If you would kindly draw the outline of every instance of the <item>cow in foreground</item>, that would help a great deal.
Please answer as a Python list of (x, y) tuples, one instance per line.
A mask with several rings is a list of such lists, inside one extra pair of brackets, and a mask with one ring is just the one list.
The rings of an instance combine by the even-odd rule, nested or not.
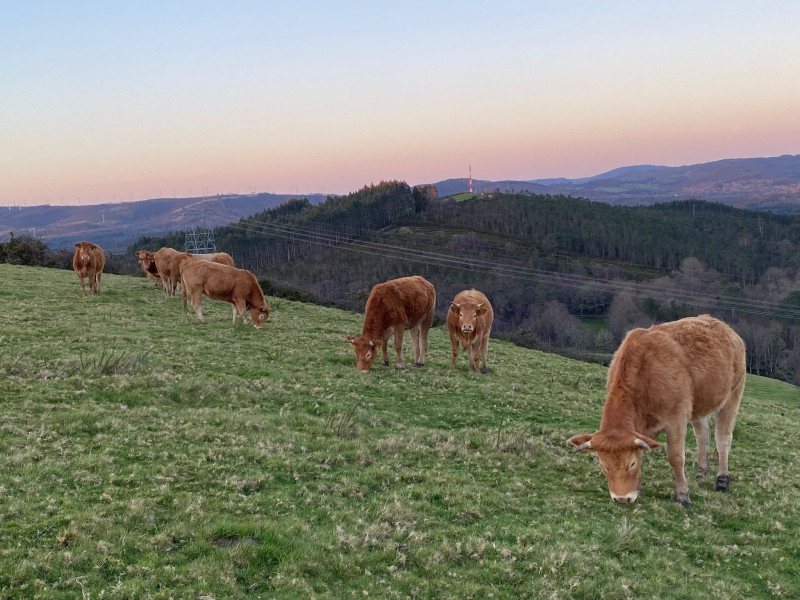
[(74, 245), (76, 249), (73, 258), (73, 267), (80, 281), (83, 296), (87, 295), (84, 279), (88, 277), (89, 290), (92, 295), (96, 295), (100, 294), (101, 275), (105, 264), (105, 258), (104, 253), (101, 247), (95, 244), (84, 241)]
[(576, 450), (597, 452), (601, 468), (606, 476), (611, 497), (617, 502), (628, 503), (636, 500), (641, 480), (642, 453), (660, 445), (654, 438), (661, 430), (666, 433), (668, 459), (675, 473), (675, 499), (685, 507), (691, 506), (688, 484), (684, 473), (686, 432), (688, 422), (692, 424), (697, 442), (697, 479), (709, 475), (710, 413), (716, 412), (715, 436), (718, 459), (716, 491), (727, 491), (729, 486), (728, 459), (736, 417), (745, 383), (745, 343), (728, 325), (708, 315), (702, 315), (629, 332), (614, 356), (608, 373), (607, 395), (599, 430), (593, 434), (576, 435), (570, 439)]
[(434, 319), (435, 301), (436, 297), (433, 285), (419, 275), (391, 280), (374, 286), (366, 302), (364, 326), (360, 337), (347, 336), (346, 341), (352, 345), (355, 351), (358, 371), (367, 373), (374, 362), (378, 352), (381, 348), (385, 367), (389, 365), (387, 348), (389, 339), (394, 335), (394, 345), (397, 357), (397, 368), (404, 370), (405, 366), (402, 355), (402, 343), (405, 330), (409, 329), (414, 349), (414, 365), (418, 367), (423, 366), (428, 344), (428, 333)]
[(467, 352), (471, 371), (477, 372), (479, 359), (482, 363), (481, 373), (487, 374), (487, 361), (488, 345), (493, 319), (493, 309), (491, 304), (484, 294), (474, 289), (460, 291), (455, 297), (448, 312), (447, 322), (452, 348), (451, 370), (456, 370), (456, 362), (459, 352), (459, 343)]
[(182, 265), (181, 280), (181, 291), (184, 313), (187, 309), (187, 294), (190, 299), (198, 319), (202, 323), (207, 323), (202, 313), (201, 300), (203, 295), (215, 300), (230, 302), (233, 307), (233, 323), (236, 323), (237, 315), (241, 315), (243, 322), (246, 311), (250, 310), (253, 326), (258, 329), (262, 329), (272, 309), (265, 302), (263, 293), (254, 275), (248, 271), (208, 261), (188, 260)]

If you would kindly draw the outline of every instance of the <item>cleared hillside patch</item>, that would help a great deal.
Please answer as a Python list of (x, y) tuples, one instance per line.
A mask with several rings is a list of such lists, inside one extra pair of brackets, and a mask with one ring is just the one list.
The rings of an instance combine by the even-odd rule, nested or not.
[[(273, 310), (264, 331), (231, 322), (229, 304), (204, 300), (205, 326), (144, 279), (104, 275), (102, 296), (82, 298), (73, 272), (0, 265), (0, 377), (3, 415), (0, 432), (0, 598), (350, 598), (355, 597), (552, 598), (761, 598), (800, 595), (800, 500), (800, 397), (795, 387), (762, 378), (749, 378), (731, 454), (731, 493), (713, 493), (713, 478), (690, 485), (694, 507), (687, 511), (671, 500), (673, 484), (663, 448), (645, 458), (642, 495), (633, 506), (613, 505), (593, 456), (574, 455), (566, 441), (571, 434), (596, 430), (604, 398), (605, 368), (492, 341), (489, 350), (489, 375), (471, 374), (464, 363), (450, 373), (450, 342), (443, 328), (433, 329), (426, 367), (402, 371), (375, 365), (369, 374), (359, 374), (344, 335), (361, 331), (362, 315), (269, 297)], [(694, 439), (689, 433), (689, 462), (694, 459)]]

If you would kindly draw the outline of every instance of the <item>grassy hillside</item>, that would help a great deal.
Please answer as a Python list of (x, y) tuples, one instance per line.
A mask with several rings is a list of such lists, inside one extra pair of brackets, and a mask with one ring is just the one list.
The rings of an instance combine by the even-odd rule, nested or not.
[[(687, 511), (670, 499), (674, 483), (662, 448), (645, 460), (642, 495), (633, 506), (613, 505), (593, 456), (572, 454), (567, 437), (596, 429), (604, 398), (604, 368), (495, 342), (490, 344), (489, 375), (471, 374), (462, 355), (457, 373), (449, 372), (450, 343), (443, 329), (432, 331), (428, 364), (422, 369), (375, 368), (367, 375), (358, 374), (344, 335), (361, 331), (361, 315), (270, 298), (274, 310), (264, 331), (230, 323), (229, 305), (205, 300), (206, 326), (181, 313), (179, 299), (170, 299), (142, 278), (105, 276), (102, 296), (81, 298), (77, 277), (66, 271), (0, 265), (0, 378), (3, 416), (0, 432), (0, 598), (654, 598), (759, 598), (800, 595), (800, 456), (800, 397), (796, 388), (771, 380), (750, 377), (733, 441), (730, 494), (713, 493), (713, 478), (690, 485), (694, 507)], [(689, 461), (694, 459), (694, 441), (689, 433)]]

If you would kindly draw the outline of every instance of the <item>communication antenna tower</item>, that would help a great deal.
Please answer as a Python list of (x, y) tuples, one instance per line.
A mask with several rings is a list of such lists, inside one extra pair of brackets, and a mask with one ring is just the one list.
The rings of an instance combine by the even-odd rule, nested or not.
[(472, 170), (471, 172), (471, 162), (469, 165), (469, 193), (473, 193)]

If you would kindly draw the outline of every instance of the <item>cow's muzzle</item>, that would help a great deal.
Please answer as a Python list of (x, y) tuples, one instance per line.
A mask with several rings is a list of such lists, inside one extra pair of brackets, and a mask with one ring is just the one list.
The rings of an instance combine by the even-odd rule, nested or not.
[(463, 325), (462, 328), (462, 332), (465, 333), (470, 333), (474, 330), (473, 329), (472, 325)]
[(622, 496), (618, 496), (611, 494), (613, 500), (618, 503), (634, 503), (638, 495), (638, 491), (634, 491), (636, 492), (631, 492)]

